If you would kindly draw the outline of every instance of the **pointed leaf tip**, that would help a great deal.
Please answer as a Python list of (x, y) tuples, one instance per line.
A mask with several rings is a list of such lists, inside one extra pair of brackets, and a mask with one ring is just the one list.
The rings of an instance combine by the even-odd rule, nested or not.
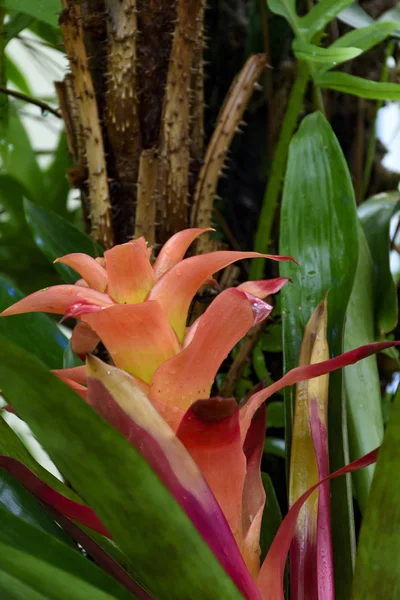
[(62, 263), (72, 268), (83, 278), (90, 288), (94, 289), (100, 292), (105, 292), (108, 280), (106, 270), (99, 262), (99, 261), (84, 253), (71, 253), (54, 260), (54, 263)]

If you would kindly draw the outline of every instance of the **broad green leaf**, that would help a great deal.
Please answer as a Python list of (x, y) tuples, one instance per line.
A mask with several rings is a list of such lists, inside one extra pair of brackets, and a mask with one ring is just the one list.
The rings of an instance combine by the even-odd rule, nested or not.
[[(27, 467), (44, 482), (49, 485), (58, 492), (70, 499), (85, 505), (83, 500), (69, 487), (67, 486), (38, 463), (29, 452), (23, 443), (0, 415), (0, 454), (13, 457)], [(102, 547), (119, 563), (124, 565), (126, 561), (122, 553), (112, 541), (97, 533), (85, 527), (81, 526), (85, 533), (94, 539), (96, 543)]]
[(258, 380), (262, 381), (268, 377), (268, 372), (263, 351), (262, 349), (261, 340), (259, 340), (255, 346), (253, 351), (252, 358), (252, 364)]
[(25, 129), (18, 115), (10, 112), (8, 120), (2, 125), (0, 144), (0, 158), (3, 172), (10, 176), (14, 177), (19, 183), (25, 187), (34, 201), (38, 203), (45, 203), (45, 190), (43, 176), (36, 159), (36, 157)]
[(72, 500), (83, 503), (82, 499), (73, 491), (38, 463), (29, 452), (23, 443), (11, 428), (4, 420), (0, 415), (0, 455), (10, 456), (21, 462), (43, 481), (60, 493)]
[(360, 535), (353, 587), (352, 600), (359, 600), (394, 599), (398, 597), (400, 588), (400, 566), (399, 562), (400, 550), (400, 488), (397, 475), (399, 470), (400, 424), (400, 392), (398, 391), (392, 407), (389, 421), (382, 446), (379, 453), (368, 504), (363, 520)]
[(284, 409), (284, 402), (275, 402), (268, 403), (267, 412), (267, 428), (282, 428), (285, 426)]
[[(290, 146), (288, 163), (284, 185), (281, 215), (280, 253), (292, 256), (299, 261), (299, 265), (281, 264), (280, 274), (293, 280), (292, 284), (281, 291), (285, 372), (298, 365), (300, 347), (306, 325), (311, 314), (328, 291), (328, 341), (332, 356), (338, 356), (343, 350), (343, 335), (346, 310), (353, 284), (358, 258), (358, 226), (355, 200), (350, 176), (342, 150), (328, 122), (320, 113), (314, 113), (304, 119)], [(332, 483), (332, 526), (335, 557), (336, 585), (338, 598), (347, 598), (351, 582), (354, 545), (353, 515), (351, 509), (351, 489), (350, 480), (343, 478)], [(348, 462), (347, 428), (342, 426), (345, 416), (345, 397), (342, 391), (342, 373), (338, 372), (330, 375), (329, 428), (331, 471), (336, 470)], [(287, 449), (291, 444), (291, 428), (294, 400), (294, 389), (286, 393), (286, 423)]]
[[(383, 419), (381, 407), (381, 400), (380, 381), (376, 356), (371, 356), (353, 365), (345, 368), (344, 376), (347, 400), (350, 457), (352, 461), (366, 454), (380, 445), (383, 438)], [(368, 245), (364, 233), (360, 226), (360, 248), (356, 276), (348, 307), (345, 327), (344, 350), (347, 351), (375, 341), (374, 296), (373, 265)], [(356, 496), (362, 513), (365, 511), (374, 471), (374, 465), (353, 473), (352, 477)]]
[(400, 192), (378, 194), (360, 205), (358, 210), (361, 223), (363, 227), (370, 250), (374, 264), (375, 279), (374, 283), (375, 299), (376, 323), (379, 336), (394, 330), (398, 320), (397, 292), (390, 269), (389, 255), (390, 241), (389, 235), (390, 221), (395, 212), (400, 211)]
[(291, 26), (294, 31), (296, 31), (298, 27), (298, 23), (299, 19), (296, 12), (296, 0), (267, 0), (267, 4), (271, 12), (282, 16), (287, 19)]
[(65, 133), (61, 133), (53, 160), (45, 174), (46, 183), (48, 191), (48, 202), (47, 206), (53, 211), (64, 218), (68, 216), (67, 209), (67, 200), (70, 189), (66, 175), (68, 169), (71, 165), (71, 158), (69, 154)]
[[(70, 223), (61, 217), (45, 209), (25, 200), (25, 212), (27, 221), (35, 241), (38, 247), (52, 263), (56, 258), (72, 252), (82, 252), (90, 255), (94, 257), (101, 255), (103, 251), (100, 246), (93, 241), (89, 236), (79, 230)], [(73, 283), (79, 279), (79, 275), (76, 272), (65, 265), (57, 263), (55, 267), (66, 283)]]
[(1, 338), (0, 351), (0, 384), (10, 402), (27, 423), (59, 469), (96, 512), (128, 559), (130, 572), (137, 573), (152, 594), (165, 600), (187, 599), (188, 593), (193, 600), (213, 598), (239, 600), (241, 595), (183, 511), (143, 459), (128, 442), (77, 395), (61, 381), (47, 372), (36, 359)]
[(0, 210), (1, 214), (0, 231), (0, 273), (8, 276), (27, 293), (52, 284), (59, 283), (57, 275), (53, 267), (49, 265), (42, 253), (37, 248), (26, 222), (23, 206), (23, 199), (29, 195), (26, 188), (12, 176), (4, 174), (0, 176)]
[(6, 52), (5, 57), (5, 73), (7, 82), (10, 82), (20, 90), (20, 91), (28, 96), (32, 96), (32, 92), (27, 81), (25, 77), (17, 65), (9, 57)]
[[(2, 573), (6, 573), (26, 586), (41, 594), (46, 598), (53, 600), (89, 600), (115, 600), (116, 598), (133, 599), (131, 594), (122, 595), (111, 594), (92, 584), (87, 582), (79, 577), (70, 573), (63, 568), (57, 567), (35, 555), (14, 548), (9, 544), (0, 543), (0, 553), (2, 557), (0, 568)], [(30, 592), (26, 599), (31, 599)], [(69, 555), (67, 560), (72, 560)], [(32, 597), (37, 599), (37, 594)], [(70, 552), (75, 553), (72, 549)]]
[(283, 459), (285, 459), (285, 440), (280, 438), (272, 437), (268, 436), (265, 441), (264, 446), (264, 453), (273, 455)]
[(19, 34), (23, 30), (28, 27), (33, 22), (33, 17), (24, 13), (17, 13), (11, 16), (6, 25), (4, 45), (4, 48), (8, 42)]
[(393, 22), (377, 23), (354, 30), (344, 35), (339, 37), (336, 41), (331, 44), (330, 48), (341, 48), (356, 47), (365, 52), (386, 39), (399, 27), (399, 23)]
[(367, 26), (372, 24), (374, 20), (356, 1), (349, 6), (343, 10), (338, 14), (338, 19), (350, 26), (355, 28), (359, 28)]
[[(55, 322), (46, 315), (38, 313), (30, 313), (16, 316), (0, 318), (0, 334), (22, 347), (36, 356), (45, 365), (49, 368), (62, 368), (63, 362), (64, 351), (67, 346), (68, 341), (64, 335), (57, 326)], [(6, 279), (0, 276), (0, 312), (22, 298), (23, 294)]]
[(400, 84), (371, 81), (357, 76), (339, 72), (317, 73), (314, 79), (315, 84), (321, 87), (357, 96), (362, 98), (376, 100), (385, 100), (400, 101)]
[(59, 51), (62, 51), (62, 36), (59, 28), (51, 25), (43, 21), (35, 20), (32, 24), (30, 28), (36, 35), (44, 40), (49, 44)]
[(307, 40), (311, 41), (316, 34), (324, 29), (340, 12), (351, 4), (353, 0), (320, 0), (319, 2), (315, 3), (313, 7), (305, 16), (301, 18), (299, 24), (302, 31), (305, 35)]
[(282, 521), (282, 515), (271, 478), (267, 473), (261, 472), (262, 480), (266, 495), (266, 501), (263, 515), (260, 535), (261, 555), (261, 565), (267, 553), (277, 532)]
[(70, 368), (78, 366), (81, 366), (83, 363), (81, 359), (72, 351), (71, 342), (71, 340), (69, 340), (67, 345), (64, 351), (63, 360), (63, 368)]
[(76, 547), (71, 540), (43, 508), (39, 505), (37, 500), (19, 483), (7, 472), (0, 470), (0, 512), (2, 525), (0, 533), (0, 541), (4, 535), (6, 527), (7, 513), (14, 515), (20, 520), (33, 525), (49, 535), (70, 546), (76, 549)]
[[(13, 549), (27, 553), (27, 555), (34, 556), (45, 564), (55, 567), (78, 578), (77, 584), (85, 582), (98, 588), (121, 600), (128, 600), (134, 597), (110, 576), (105, 573), (79, 552), (74, 544), (69, 540), (70, 547), (58, 539), (50, 532), (46, 532), (35, 523), (27, 521), (22, 514), (12, 513), (0, 506), (0, 515), (2, 526), (0, 532), (0, 543), (8, 546)], [(67, 537), (58, 525), (52, 522), (54, 528)]]
[(34, 589), (17, 578), (11, 576), (0, 569), (0, 597), (5, 598), (8, 600), (48, 600), (48, 598)]
[(53, 26), (57, 26), (58, 22), (58, 14), (61, 10), (59, 0), (0, 0), (0, 5), (10, 10), (17, 11), (37, 18)]
[[(2, 216), (0, 223), (0, 242), (3, 243), (8, 240), (26, 234), (30, 237), (26, 225), (22, 202), (25, 194), (25, 190), (21, 184), (13, 177), (7, 174), (0, 174), (0, 209)], [(27, 238), (23, 237), (21, 247), (22, 251)], [(32, 243), (32, 239), (28, 240)]]
[(298, 59), (320, 64), (330, 64), (333, 66), (352, 59), (360, 55), (362, 51), (356, 47), (346, 48), (339, 48), (335, 49), (331, 46), (328, 48), (323, 48), (313, 44), (304, 42), (302, 40), (296, 39), (293, 43), (293, 50), (295, 55)]
[(263, 351), (268, 352), (282, 352), (282, 323), (273, 323), (267, 327), (261, 338), (261, 343)]

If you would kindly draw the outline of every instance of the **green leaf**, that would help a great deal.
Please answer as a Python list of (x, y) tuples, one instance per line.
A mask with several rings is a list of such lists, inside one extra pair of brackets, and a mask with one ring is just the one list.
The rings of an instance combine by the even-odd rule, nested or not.
[(268, 377), (268, 372), (266, 364), (264, 355), (262, 349), (261, 340), (259, 340), (255, 346), (253, 351), (252, 358), (253, 367), (256, 374), (258, 380), (262, 381)]
[(51, 25), (43, 21), (35, 20), (32, 24), (30, 28), (36, 35), (44, 40), (49, 44), (59, 51), (62, 51), (62, 36), (59, 28)]
[(395, 32), (399, 25), (397, 22), (386, 22), (384, 23), (375, 23), (371, 25), (357, 29), (339, 37), (330, 47), (331, 49), (335, 48), (356, 47), (365, 52), (382, 42)]
[(2, 525), (0, 533), (0, 544), (5, 544), (17, 550), (25, 552), (29, 555), (33, 556), (50, 565), (79, 578), (83, 582), (93, 585), (122, 600), (127, 600), (133, 596), (111, 577), (101, 570), (79, 552), (77, 548), (56, 523), (52, 521), (53, 527), (59, 529), (58, 537), (62, 533), (63, 537), (67, 538), (69, 546), (64, 543), (51, 532), (45, 530), (36, 523), (28, 521), (23, 514), (11, 513), (0, 506), (0, 516)]
[[(36, 499), (20, 484), (7, 472), (0, 470), (0, 514), (9, 512), (25, 522), (35, 526), (47, 534), (76, 549), (76, 547), (71, 540), (42, 507), (40, 507)], [(0, 541), (5, 530), (5, 524), (2, 519), (2, 526), (0, 534)]]
[(267, 473), (261, 472), (262, 480), (266, 495), (266, 501), (262, 521), (260, 534), (261, 556), (261, 564), (265, 557), (277, 532), (282, 521), (282, 515), (271, 478)]
[(71, 342), (71, 340), (69, 340), (67, 345), (64, 351), (63, 360), (63, 368), (70, 368), (78, 366), (81, 366), (83, 363), (81, 359), (72, 351)]
[(53, 26), (57, 26), (58, 22), (58, 14), (61, 10), (59, 0), (0, 0), (0, 6), (2, 6), (9, 10), (16, 11), (35, 17)]
[(54, 156), (53, 160), (45, 174), (46, 183), (48, 191), (48, 207), (62, 217), (67, 217), (67, 200), (70, 189), (66, 174), (72, 163), (67, 144), (65, 133), (61, 133), (57, 147)]
[(398, 38), (400, 37), (400, 7), (398, 2), (396, 6), (384, 12), (377, 20), (379, 23), (396, 22), (397, 24), (397, 29), (393, 35)]
[(285, 455), (286, 449), (285, 440), (280, 438), (272, 437), (268, 436), (265, 441), (264, 446), (264, 453), (273, 455), (283, 459), (285, 459)]
[(28, 96), (32, 96), (32, 92), (27, 81), (25, 77), (17, 65), (9, 57), (6, 52), (4, 60), (5, 64), (5, 77), (7, 82), (10, 82), (20, 90), (20, 91)]
[(36, 157), (25, 129), (18, 115), (10, 113), (7, 122), (3, 123), (1, 132), (0, 147), (0, 156), (2, 163), (2, 170), (10, 176), (14, 177), (19, 183), (25, 187), (34, 201), (40, 203), (45, 203), (45, 188), (42, 173), (36, 160)]
[(290, 24), (293, 30), (296, 31), (299, 18), (298, 17), (296, 11), (296, 0), (267, 0), (267, 4), (270, 10), (274, 13), (284, 17)]
[(400, 526), (400, 487), (398, 483), (400, 435), (400, 392), (398, 391), (392, 407), (389, 421), (382, 446), (379, 453), (368, 504), (363, 520), (360, 535), (353, 587), (352, 600), (368, 600), (397, 598), (400, 588), (400, 570), (399, 566), (400, 546), (399, 530)]
[[(350, 456), (351, 461), (355, 460), (366, 454), (380, 445), (383, 438), (383, 419), (381, 407), (381, 400), (380, 381), (376, 356), (371, 356), (356, 364), (345, 368), (344, 376), (346, 389)], [(345, 329), (344, 351), (348, 351), (358, 347), (375, 341), (374, 296), (373, 265), (368, 245), (364, 233), (360, 226), (360, 247), (358, 264), (355, 280), (348, 307)], [(374, 471), (374, 464), (354, 473), (352, 477), (356, 496), (362, 513), (365, 511)]]
[[(44, 482), (49, 485), (58, 492), (70, 499), (85, 505), (85, 503), (71, 488), (67, 486), (38, 463), (32, 456), (23, 443), (0, 415), (0, 454), (13, 457), (27, 467)], [(96, 543), (102, 547), (119, 563), (124, 565), (126, 561), (123, 554), (112, 541), (97, 533), (85, 527), (81, 526), (85, 533), (94, 539)]]
[(343, 10), (338, 14), (338, 19), (350, 26), (355, 28), (359, 28), (367, 26), (373, 23), (374, 19), (357, 3), (359, 2), (355, 2), (350, 6), (349, 6)]
[(3, 49), (8, 42), (19, 34), (23, 30), (28, 27), (32, 23), (33, 19), (31, 16), (23, 13), (17, 13), (11, 16), (6, 25), (4, 44)]
[(352, 59), (363, 53), (360, 49), (354, 47), (348, 48), (339, 48), (335, 49), (331, 46), (328, 48), (323, 48), (316, 45), (304, 42), (297, 38), (293, 43), (293, 50), (295, 55), (298, 59), (320, 64), (330, 64), (333, 66)]
[(37, 248), (26, 222), (23, 206), (23, 199), (29, 194), (24, 186), (12, 176), (4, 174), (0, 176), (0, 211), (1, 215), (0, 230), (0, 272), (10, 277), (22, 287), (23, 291), (30, 292), (44, 286), (59, 283), (58, 277), (53, 267), (49, 265), (42, 253)]
[(400, 101), (400, 84), (371, 81), (360, 77), (340, 72), (317, 73), (314, 79), (315, 84), (323, 88), (330, 89), (357, 96), (362, 98), (376, 100), (385, 100)]
[(24, 197), (25, 191), (22, 185), (12, 177), (3, 173), (0, 177), (0, 209), (2, 216), (0, 223), (0, 239), (1, 243), (9, 239), (12, 239), (22, 234), (27, 233), (26, 223), (22, 203)]
[[(48, 259), (52, 262), (57, 258), (72, 252), (81, 252), (94, 257), (102, 255), (103, 251), (101, 247), (97, 244), (88, 236), (79, 230), (66, 220), (51, 212), (28, 201), (24, 202), (26, 218), (35, 241), (38, 247)], [(73, 283), (79, 279), (79, 275), (76, 272), (65, 265), (57, 263), (55, 267), (66, 283)]]
[(393, 330), (397, 324), (398, 318), (397, 292), (390, 269), (389, 253), (390, 245), (389, 231), (391, 219), (395, 212), (400, 211), (400, 192), (378, 194), (372, 197), (359, 206), (358, 212), (370, 250), (374, 264), (375, 278), (374, 284), (376, 320), (379, 335), (381, 336)]
[(261, 338), (261, 343), (263, 351), (268, 352), (282, 352), (282, 323), (273, 323), (267, 327)]
[[(299, 265), (281, 263), (280, 274), (293, 280), (292, 284), (281, 291), (285, 372), (298, 365), (299, 353), (305, 327), (313, 311), (328, 291), (328, 339), (331, 355), (337, 357), (343, 350), (343, 335), (346, 310), (353, 284), (358, 258), (358, 225), (355, 200), (350, 176), (342, 150), (328, 122), (320, 113), (314, 113), (303, 120), (290, 145), (288, 165), (284, 185), (281, 215), (280, 244), (280, 254), (287, 254), (299, 260)], [(337, 579), (335, 584), (338, 598), (348, 597), (352, 576), (352, 565), (354, 545), (353, 513), (348, 509), (351, 505), (351, 481), (342, 477), (332, 484), (332, 527)], [(330, 375), (329, 423), (330, 457), (331, 471), (336, 470), (348, 462), (347, 431), (342, 425), (345, 414), (345, 397), (342, 391), (342, 373), (338, 372)], [(290, 449), (294, 399), (294, 390), (290, 390), (285, 394), (286, 404), (286, 445)]]
[(284, 406), (284, 402), (275, 402), (268, 403), (267, 412), (267, 428), (283, 428), (285, 425)]
[(152, 594), (165, 600), (187, 599), (189, 593), (192, 600), (213, 598), (239, 600), (241, 595), (191, 522), (145, 461), (125, 439), (65, 384), (47, 372), (37, 360), (2, 338), (0, 345), (0, 384), (10, 402), (27, 423), (59, 469), (96, 512), (128, 559), (130, 570), (138, 575)]
[(24, 583), (17, 578), (11, 576), (5, 572), (0, 570), (0, 597), (7, 598), (7, 600), (49, 600), (46, 597)]
[[(77, 600), (114, 600), (118, 598), (129, 600), (134, 598), (131, 594), (119, 592), (111, 594), (75, 575), (64, 570), (69, 567), (68, 561), (71, 560), (71, 555), (67, 556), (67, 563), (61, 568), (50, 563), (30, 553), (15, 549), (11, 545), (0, 543), (0, 551), (2, 558), (0, 569), (1, 573), (5, 573), (36, 592), (32, 597), (29, 591), (26, 599), (37, 598), (37, 591), (45, 598), (56, 600), (69, 600), (73, 598)], [(103, 578), (99, 578), (99, 585), (103, 585)], [(88, 565), (92, 563), (86, 561)], [(8, 594), (4, 597), (9, 598)], [(47, 539), (43, 541), (48, 543)], [(71, 550), (72, 554), (76, 553)]]
[(312, 40), (315, 35), (326, 27), (340, 12), (351, 4), (354, 0), (321, 0), (315, 4), (311, 10), (303, 17), (300, 20), (300, 27), (306, 36), (307, 40)]
[[(29, 314), (17, 315), (9, 317), (0, 318), (0, 334), (37, 356), (49, 369), (62, 368), (63, 362), (64, 351), (67, 346), (68, 341), (57, 326), (56, 323), (47, 316), (39, 313), (31, 313)], [(22, 298), (23, 294), (6, 279), (0, 276), (0, 312)]]
[(8, 424), (4, 420), (0, 415), (0, 454), (7, 456), (11, 456), (21, 462), (43, 481), (65, 496), (73, 500), (85, 504), (77, 494), (44, 468), (34, 459), (25, 446)]

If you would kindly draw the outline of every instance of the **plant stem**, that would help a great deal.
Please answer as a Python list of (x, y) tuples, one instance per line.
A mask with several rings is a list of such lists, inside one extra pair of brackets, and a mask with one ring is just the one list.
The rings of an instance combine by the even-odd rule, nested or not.
[[(279, 139), (276, 149), (260, 215), (255, 240), (255, 250), (263, 253), (267, 251), (270, 243), (271, 233), (277, 205), (286, 166), (289, 145), (302, 109), (304, 95), (306, 90), (309, 79), (309, 66), (304, 62), (300, 62), (297, 77), (292, 88)], [(250, 273), (250, 279), (258, 279), (262, 277), (264, 267), (265, 259), (257, 259), (252, 262)]]
[[(314, 84), (313, 87), (314, 102), (315, 110), (319, 110), (326, 117), (324, 101), (321, 88), (318, 86)], [(312, 75), (312, 72), (310, 68), (310, 75)]]
[(28, 103), (38, 106), (44, 112), (50, 113), (59, 118), (61, 118), (61, 114), (55, 109), (50, 106), (46, 103), (39, 100), (31, 97), (19, 92), (7, 88), (0, 85), (0, 94), (6, 94), (7, 96), (11, 96), (25, 101)]

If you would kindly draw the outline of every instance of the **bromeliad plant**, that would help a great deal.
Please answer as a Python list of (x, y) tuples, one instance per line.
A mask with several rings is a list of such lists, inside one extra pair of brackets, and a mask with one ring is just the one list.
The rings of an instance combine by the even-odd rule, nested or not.
[[(0, 466), (15, 476), (53, 512), (56, 521), (108, 572), (138, 598), (217, 598), (283, 599), (283, 578), (285, 563), (293, 535), (294, 591), (301, 580), (314, 587), (324, 600), (333, 598), (333, 568), (330, 558), (329, 492), (327, 479), (375, 462), (376, 451), (329, 476), (326, 427), (327, 373), (351, 364), (395, 343), (374, 343), (330, 359), (326, 340), (327, 300), (316, 309), (305, 332), (300, 364), (275, 383), (256, 392), (239, 407), (234, 399), (212, 396), (215, 374), (234, 345), (256, 324), (267, 318), (273, 308), (265, 299), (288, 283), (287, 278), (247, 282), (219, 293), (204, 313), (187, 328), (189, 309), (196, 292), (213, 274), (237, 260), (260, 257), (281, 261), (294, 259), (248, 252), (220, 251), (184, 258), (189, 245), (206, 229), (188, 229), (173, 236), (163, 247), (153, 265), (144, 237), (115, 247), (96, 260), (78, 252), (57, 259), (77, 271), (82, 278), (74, 285), (59, 285), (33, 293), (2, 312), (3, 317), (29, 312), (48, 312), (78, 319), (72, 337), (72, 347), (86, 361), (86, 365), (55, 371), (58, 380), (34, 360), (4, 341), (0, 371), (0, 385), (13, 410), (29, 424), (75, 492), (43, 475), (22, 452), (2, 456)], [(309, 460), (300, 465), (306, 477), (291, 481), (291, 507), (264, 561), (260, 566), (260, 528), (266, 499), (260, 470), (265, 434), (266, 400), (283, 387), (298, 384), (298, 404), (293, 436), (293, 478), (297, 472), (295, 443), (306, 444)], [(16, 379), (21, 358), (25, 361), (24, 378), (35, 390), (28, 400)], [(105, 363), (91, 354), (101, 339), (113, 364)], [(146, 530), (146, 526), (158, 529), (158, 538), (146, 545)], [(301, 523), (309, 523), (304, 532), (295, 525), (301, 508)], [(162, 555), (166, 565), (153, 564)], [(67, 389), (65, 382), (81, 396)], [(98, 495), (98, 478), (102, 487)]]

